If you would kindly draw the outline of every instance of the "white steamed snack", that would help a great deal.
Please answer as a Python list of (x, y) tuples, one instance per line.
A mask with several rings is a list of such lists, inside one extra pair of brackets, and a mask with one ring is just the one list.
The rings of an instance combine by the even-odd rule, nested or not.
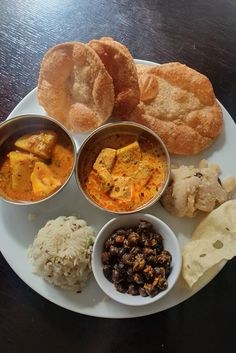
[(28, 253), (35, 270), (35, 273), (40, 276), (53, 285), (63, 288), (75, 291), (81, 291), (85, 285), (91, 272), (91, 268), (90, 263), (92, 247), (95, 231), (90, 227), (89, 227), (85, 221), (74, 216), (67, 217), (61, 216), (53, 220), (49, 220), (44, 227), (40, 229), (33, 243), (30, 247)]
[(236, 179), (233, 177), (227, 177), (221, 182), (218, 176), (220, 172), (220, 168), (216, 164), (208, 165), (207, 160), (202, 160), (198, 168), (191, 166), (185, 166), (183, 165), (177, 168), (172, 169), (170, 183), (161, 199), (163, 205), (170, 213), (179, 217), (194, 217), (199, 211), (210, 212), (215, 208), (229, 199), (231, 191), (236, 187)]

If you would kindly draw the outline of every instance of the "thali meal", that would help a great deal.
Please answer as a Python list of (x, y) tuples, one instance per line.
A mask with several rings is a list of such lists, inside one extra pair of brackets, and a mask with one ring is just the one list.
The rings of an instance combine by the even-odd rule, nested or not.
[[(209, 213), (197, 227), (190, 242), (183, 249), (182, 274), (190, 289), (213, 266), (236, 255), (236, 200), (228, 201), (236, 183), (235, 177), (229, 177), (221, 181), (219, 177), (220, 169), (218, 165), (209, 165), (207, 161), (201, 161), (198, 167), (183, 165), (172, 169), (170, 182), (164, 193), (169, 177), (169, 156), (165, 146), (172, 155), (194, 156), (210, 146), (224, 129), (222, 110), (216, 99), (211, 83), (206, 76), (183, 64), (174, 62), (154, 66), (135, 64), (127, 47), (109, 37), (103, 37), (85, 44), (78, 42), (70, 42), (59, 44), (48, 50), (42, 61), (38, 83), (38, 100), (49, 116), (57, 120), (73, 133), (90, 132), (100, 127), (92, 136), (103, 129), (102, 125), (110, 118), (123, 121), (128, 120), (129, 131), (100, 135), (100, 141), (93, 140), (91, 150), (86, 146), (78, 170), (83, 174), (81, 181), (78, 171), (76, 177), (86, 197), (95, 204), (109, 212), (131, 213), (149, 205), (162, 195), (161, 204), (172, 214), (179, 217), (194, 217), (200, 210)], [(74, 151), (66, 139), (56, 131), (41, 129), (9, 138), (1, 151), (0, 162), (0, 192), (6, 199), (21, 201), (35, 201), (43, 199), (52, 194), (62, 186), (70, 174), (74, 164)], [(169, 290), (174, 267), (174, 254), (164, 249), (163, 235), (158, 234), (148, 221), (141, 220), (136, 226), (118, 228), (105, 240), (101, 257), (103, 268), (102, 278), (113, 283), (117, 291), (135, 296), (152, 297), (167, 289), (169, 276)], [(39, 231), (29, 249), (29, 255), (36, 274), (55, 286), (79, 292), (84, 288), (91, 272), (91, 254), (95, 232), (85, 221), (73, 216), (61, 216), (48, 222)], [(140, 125), (129, 122), (139, 123), (153, 138), (131, 132), (131, 125), (140, 129)], [(116, 124), (111, 120), (112, 127)]]
[(128, 119), (147, 126), (157, 133), (164, 141), (170, 153), (178, 155), (193, 155), (198, 153), (210, 146), (217, 137), (223, 131), (223, 118), (221, 109), (216, 99), (211, 83), (207, 77), (181, 63), (167, 63), (154, 67), (146, 66), (142, 65), (138, 70), (141, 101), (135, 110), (129, 115)]
[(163, 236), (155, 232), (151, 223), (142, 220), (135, 227), (123, 228), (118, 229), (110, 235), (104, 244), (104, 248), (101, 257), (103, 265), (103, 272), (106, 278), (114, 284), (117, 291), (128, 294), (154, 297), (161, 291), (167, 289), (168, 285), (168, 277), (171, 271), (171, 265), (172, 257), (169, 251), (164, 249)]
[(93, 229), (87, 225), (85, 221), (74, 216), (67, 217), (61, 216), (53, 220), (49, 220), (44, 227), (40, 229), (34, 240), (33, 244), (29, 247), (28, 254), (34, 268), (36, 274), (55, 286), (79, 292), (83, 289), (90, 275), (91, 271), (90, 260), (93, 242), (95, 233)]
[(133, 135), (123, 134), (112, 134), (103, 140), (103, 147), (97, 156), (92, 168), (85, 177), (84, 187), (85, 191), (96, 204), (110, 211), (121, 212), (131, 211), (137, 209), (141, 206), (147, 204), (159, 191), (165, 182), (168, 171), (168, 163), (166, 155), (162, 146), (156, 142), (155, 144), (147, 139), (143, 137), (137, 141)]
[(5, 142), (5, 146), (2, 151), (0, 162), (0, 193), (6, 198), (14, 201), (35, 201), (43, 199), (49, 196), (62, 186), (70, 174), (73, 166), (74, 158), (73, 150), (66, 139), (58, 133), (50, 130), (38, 130), (16, 137), (11, 137)]
[(192, 287), (206, 272), (208, 270), (223, 260), (229, 260), (236, 256), (236, 200), (231, 200), (226, 202), (213, 211), (198, 225), (193, 234), (192, 239), (183, 249), (183, 263), (182, 274), (189, 287)]
[(179, 217), (194, 217), (199, 211), (210, 212), (216, 207), (228, 200), (230, 194), (236, 185), (236, 179), (232, 177), (228, 177), (221, 181), (218, 176), (220, 169), (218, 165), (214, 164), (208, 166), (207, 160), (202, 160), (198, 168), (191, 166), (185, 166), (183, 165), (178, 168), (172, 168), (170, 182), (161, 199), (162, 204), (170, 213)]

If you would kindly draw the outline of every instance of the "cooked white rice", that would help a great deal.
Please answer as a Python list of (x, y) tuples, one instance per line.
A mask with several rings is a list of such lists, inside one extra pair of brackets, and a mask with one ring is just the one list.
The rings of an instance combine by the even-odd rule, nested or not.
[(90, 260), (93, 242), (94, 230), (83, 220), (73, 216), (67, 217), (61, 216), (53, 220), (48, 221), (44, 227), (40, 229), (33, 243), (29, 248), (28, 254), (35, 269), (35, 273), (54, 285), (63, 288), (75, 291), (81, 291), (85, 285), (91, 271)]

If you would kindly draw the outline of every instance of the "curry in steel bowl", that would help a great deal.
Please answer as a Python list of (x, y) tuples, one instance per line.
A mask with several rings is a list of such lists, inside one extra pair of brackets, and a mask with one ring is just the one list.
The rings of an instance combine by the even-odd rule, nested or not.
[(77, 179), (86, 197), (94, 204), (109, 211), (117, 213), (125, 213), (134, 212), (152, 204), (158, 199), (167, 184), (169, 176), (169, 158), (168, 153), (164, 145), (158, 137), (148, 129), (135, 123), (116, 123), (105, 125), (91, 134), (81, 147), (77, 161)]
[(65, 185), (73, 171), (75, 160), (75, 148), (73, 143), (66, 131), (56, 122), (46, 117), (38, 116), (20, 116), (5, 122), (1, 127), (2, 136), (0, 147), (1, 152), (0, 157), (0, 194), (1, 198), (7, 201), (15, 203), (28, 203), (37, 202), (45, 199), (54, 194)]

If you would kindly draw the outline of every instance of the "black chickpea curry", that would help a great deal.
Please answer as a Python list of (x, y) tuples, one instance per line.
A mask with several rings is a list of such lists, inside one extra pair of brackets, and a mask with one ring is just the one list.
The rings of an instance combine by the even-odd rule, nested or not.
[(22, 201), (37, 201), (46, 198), (62, 186), (70, 174), (73, 166), (74, 158), (73, 149), (60, 134), (50, 130), (40, 130), (21, 136), (14, 140), (8, 142), (9, 148), (2, 154), (0, 162), (0, 193), (5, 197), (11, 200)]
[[(122, 148), (102, 148), (96, 159), (85, 183), (85, 189), (89, 196), (99, 205), (104, 208), (117, 212), (122, 212), (135, 210), (145, 204), (157, 194), (166, 179), (168, 165), (166, 155), (161, 145), (152, 143), (146, 139), (136, 140), (130, 143), (130, 135), (122, 135)], [(110, 140), (108, 144), (116, 147), (116, 136), (111, 136), (110, 139), (114, 139), (113, 144)]]

